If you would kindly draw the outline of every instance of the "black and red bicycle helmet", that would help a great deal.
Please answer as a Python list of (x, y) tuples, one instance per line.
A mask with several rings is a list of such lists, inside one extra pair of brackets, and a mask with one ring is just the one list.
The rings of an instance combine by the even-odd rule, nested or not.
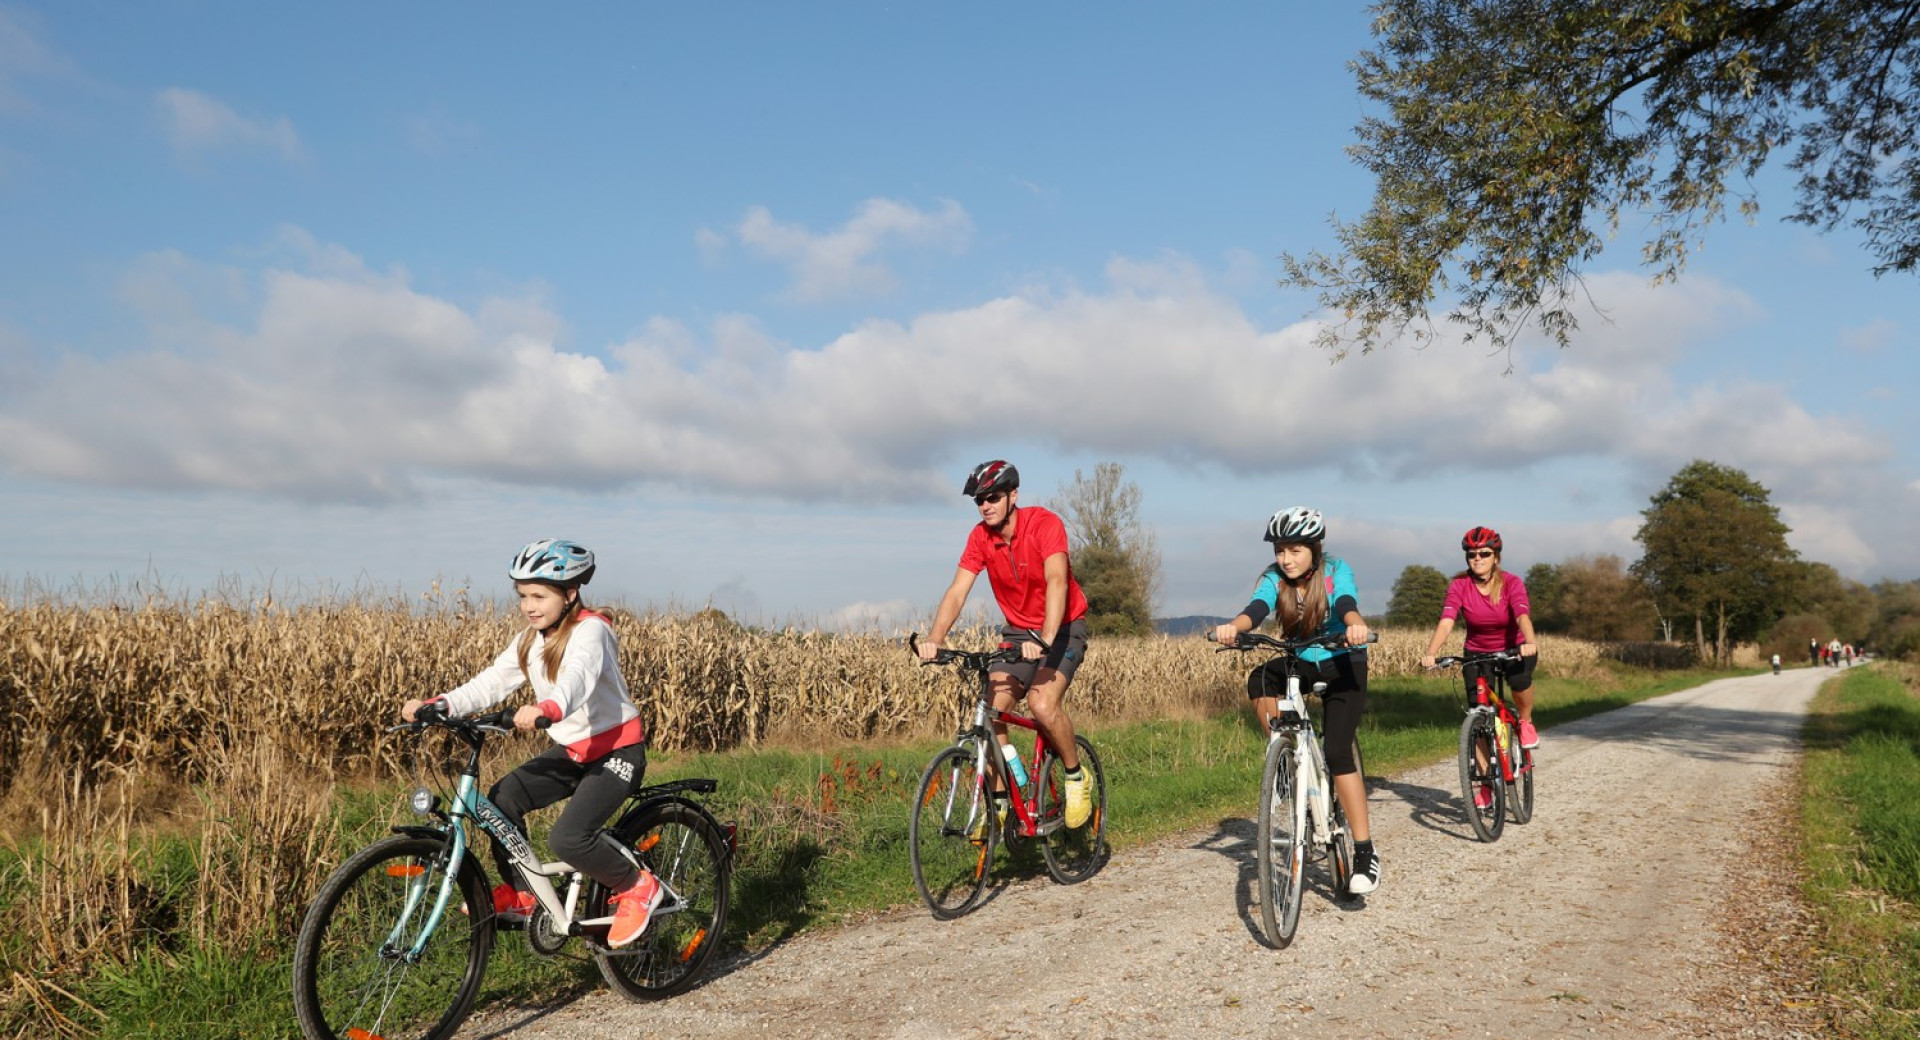
[(1463, 551), (1469, 551), (1487, 547), (1497, 553), (1502, 552), (1502, 539), (1498, 532), (1488, 527), (1476, 526), (1465, 533), (1461, 542)]
[(981, 464), (972, 470), (963, 488), (963, 495), (970, 497), (1001, 491), (1011, 491), (1019, 488), (1019, 473), (1013, 465), (1003, 460), (992, 460)]

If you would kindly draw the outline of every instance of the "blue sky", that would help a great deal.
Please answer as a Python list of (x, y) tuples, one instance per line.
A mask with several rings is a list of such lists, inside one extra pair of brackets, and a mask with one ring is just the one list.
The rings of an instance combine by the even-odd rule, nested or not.
[(1632, 222), (1587, 278), (1596, 307), (1569, 350), (1524, 341), (1508, 359), (1446, 339), (1332, 363), (1313, 346), (1314, 299), (1277, 286), (1280, 252), (1330, 247), (1329, 214), (1359, 215), (1371, 185), (1344, 155), (1363, 109), (1345, 63), (1370, 40), (1364, 5), (888, 4), (266, 5), (197, 2), (0, 5), (0, 578), (13, 588), (81, 589), (149, 582), (186, 594), (232, 584), (293, 595), (375, 590), (416, 597), (436, 582), (503, 592), (505, 559), (527, 539), (570, 536), (602, 555), (595, 592), (639, 606), (717, 606), (767, 622), (925, 624), (975, 516), (957, 489), (972, 463), (1001, 456), (1021, 466), (1029, 504), (1102, 460), (1127, 465), (1163, 554), (1162, 615), (1232, 612), (1266, 559), (1258, 534), (1268, 513), (1299, 503), (1328, 512), (1331, 550), (1353, 561), (1370, 612), (1408, 563), (1452, 567), (1461, 529), (1487, 523), (1506, 533), (1509, 568), (1601, 552), (1637, 557), (1632, 536), (1649, 496), (1696, 456), (1743, 468), (1771, 489), (1799, 551), (1861, 581), (1920, 576), (1919, 294), (1911, 278), (1874, 279), (1856, 236), (1785, 225), (1785, 177), (1760, 182), (1761, 219), (1716, 225), (1684, 278), (1656, 289), (1638, 269)]

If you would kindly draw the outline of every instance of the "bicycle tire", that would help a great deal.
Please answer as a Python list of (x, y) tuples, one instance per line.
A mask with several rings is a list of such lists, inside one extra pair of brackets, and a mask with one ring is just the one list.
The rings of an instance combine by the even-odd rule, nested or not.
[[(1500, 773), (1491, 716), (1480, 712), (1472, 712), (1462, 722), (1459, 746), (1459, 770), (1464, 811), (1477, 837), (1484, 842), (1498, 841), (1504, 828), (1506, 795), (1505, 783)], [(1486, 784), (1490, 794), (1490, 803), (1485, 809), (1475, 805), (1475, 784)]]
[[(631, 944), (611, 951), (595, 949), (594, 958), (603, 978), (616, 991), (633, 1001), (659, 1000), (683, 992), (695, 984), (723, 937), (730, 898), (731, 855), (721, 829), (704, 811), (683, 802), (669, 801), (642, 812), (614, 829), (614, 838), (635, 855), (677, 899), (662, 902), (643, 934)], [(595, 882), (588, 891), (586, 904), (594, 916), (611, 915), (607, 891)]]
[(298, 1022), (306, 1040), (340, 1040), (369, 1035), (401, 1040), (440, 1040), (453, 1034), (469, 1015), (481, 988), (494, 936), (491, 898), (479, 869), (465, 863), (456, 882), (465, 907), (482, 910), (477, 921), (452, 904), (446, 907), (420, 956), (409, 963), (392, 942), (397, 934), (400, 948), (410, 948), (432, 910), (445, 870), (448, 842), (427, 837), (395, 836), (378, 841), (352, 856), (329, 876), (309, 906), (296, 939), (293, 973), (293, 995)]
[(1048, 871), (1057, 883), (1069, 885), (1079, 883), (1095, 875), (1105, 863), (1107, 849), (1104, 840), (1106, 787), (1103, 767), (1091, 743), (1084, 737), (1076, 736), (1075, 742), (1082, 769), (1090, 772), (1093, 789), (1092, 810), (1088, 821), (1079, 828), (1067, 828), (1065, 818), (1065, 767), (1050, 748), (1039, 764), (1040, 782), (1036, 798), (1042, 849)]
[(1524, 825), (1532, 820), (1534, 809), (1534, 767), (1532, 750), (1520, 747), (1516, 742), (1512, 752), (1515, 759), (1516, 771), (1516, 780), (1509, 788), (1509, 805), (1514, 823)]
[(987, 785), (979, 772), (977, 750), (955, 745), (939, 752), (928, 765), (916, 790), (913, 814), (910, 818), (910, 858), (915, 887), (936, 919), (959, 918), (976, 906), (985, 888), (999, 835), (998, 821), (991, 819)]
[(1292, 941), (1297, 925), (1302, 893), (1305, 844), (1305, 792), (1297, 782), (1293, 739), (1284, 737), (1269, 741), (1263, 773), (1256, 837), (1256, 854), (1262, 925), (1270, 945), (1282, 949)]

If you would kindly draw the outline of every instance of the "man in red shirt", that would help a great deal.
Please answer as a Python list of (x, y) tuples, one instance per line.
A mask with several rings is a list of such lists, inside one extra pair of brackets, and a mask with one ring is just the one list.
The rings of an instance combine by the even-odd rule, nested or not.
[[(942, 598), (927, 639), (918, 644), (922, 660), (932, 660), (960, 615), (977, 576), (984, 570), (1007, 623), (1002, 629), (1003, 645), (1019, 645), (1024, 660), (991, 667), (996, 708), (1008, 711), (1024, 694), (1033, 718), (1065, 769), (1066, 803), (1065, 822), (1070, 829), (1084, 825), (1091, 816), (1092, 780), (1080, 767), (1072, 724), (1063, 706), (1065, 691), (1085, 654), (1087, 602), (1071, 571), (1066, 530), (1061, 518), (1041, 506), (1018, 508), (1019, 472), (1004, 460), (991, 460), (973, 469), (962, 492), (974, 500), (982, 520), (971, 532), (953, 581)], [(998, 734), (1002, 743), (1007, 739), (1002, 725)]]

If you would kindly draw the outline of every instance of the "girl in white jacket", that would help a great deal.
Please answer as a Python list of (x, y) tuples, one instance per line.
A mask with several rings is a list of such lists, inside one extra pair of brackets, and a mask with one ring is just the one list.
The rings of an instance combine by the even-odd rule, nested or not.
[[(465, 714), (490, 708), (525, 683), (533, 688), (536, 702), (517, 709), (514, 726), (528, 732), (544, 717), (556, 746), (531, 759), (497, 782), (487, 797), (523, 833), (525, 814), (570, 798), (547, 839), (555, 854), (611, 891), (615, 915), (607, 942), (614, 947), (628, 944), (641, 934), (664, 892), (650, 872), (637, 868), (598, 832), (642, 780), (645, 772), (645, 730), (617, 663), (617, 640), (607, 618), (584, 607), (579, 589), (592, 578), (596, 563), (591, 551), (570, 542), (550, 539), (527, 544), (513, 559), (509, 570), (527, 626), (487, 668), (463, 685), (434, 699), (448, 713)], [(494, 857), (504, 879), (492, 894), (498, 923), (523, 925), (536, 906), (533, 896), (510, 883), (518, 878), (506, 850), (495, 842)], [(427, 701), (407, 700), (401, 713), (409, 722)]]

